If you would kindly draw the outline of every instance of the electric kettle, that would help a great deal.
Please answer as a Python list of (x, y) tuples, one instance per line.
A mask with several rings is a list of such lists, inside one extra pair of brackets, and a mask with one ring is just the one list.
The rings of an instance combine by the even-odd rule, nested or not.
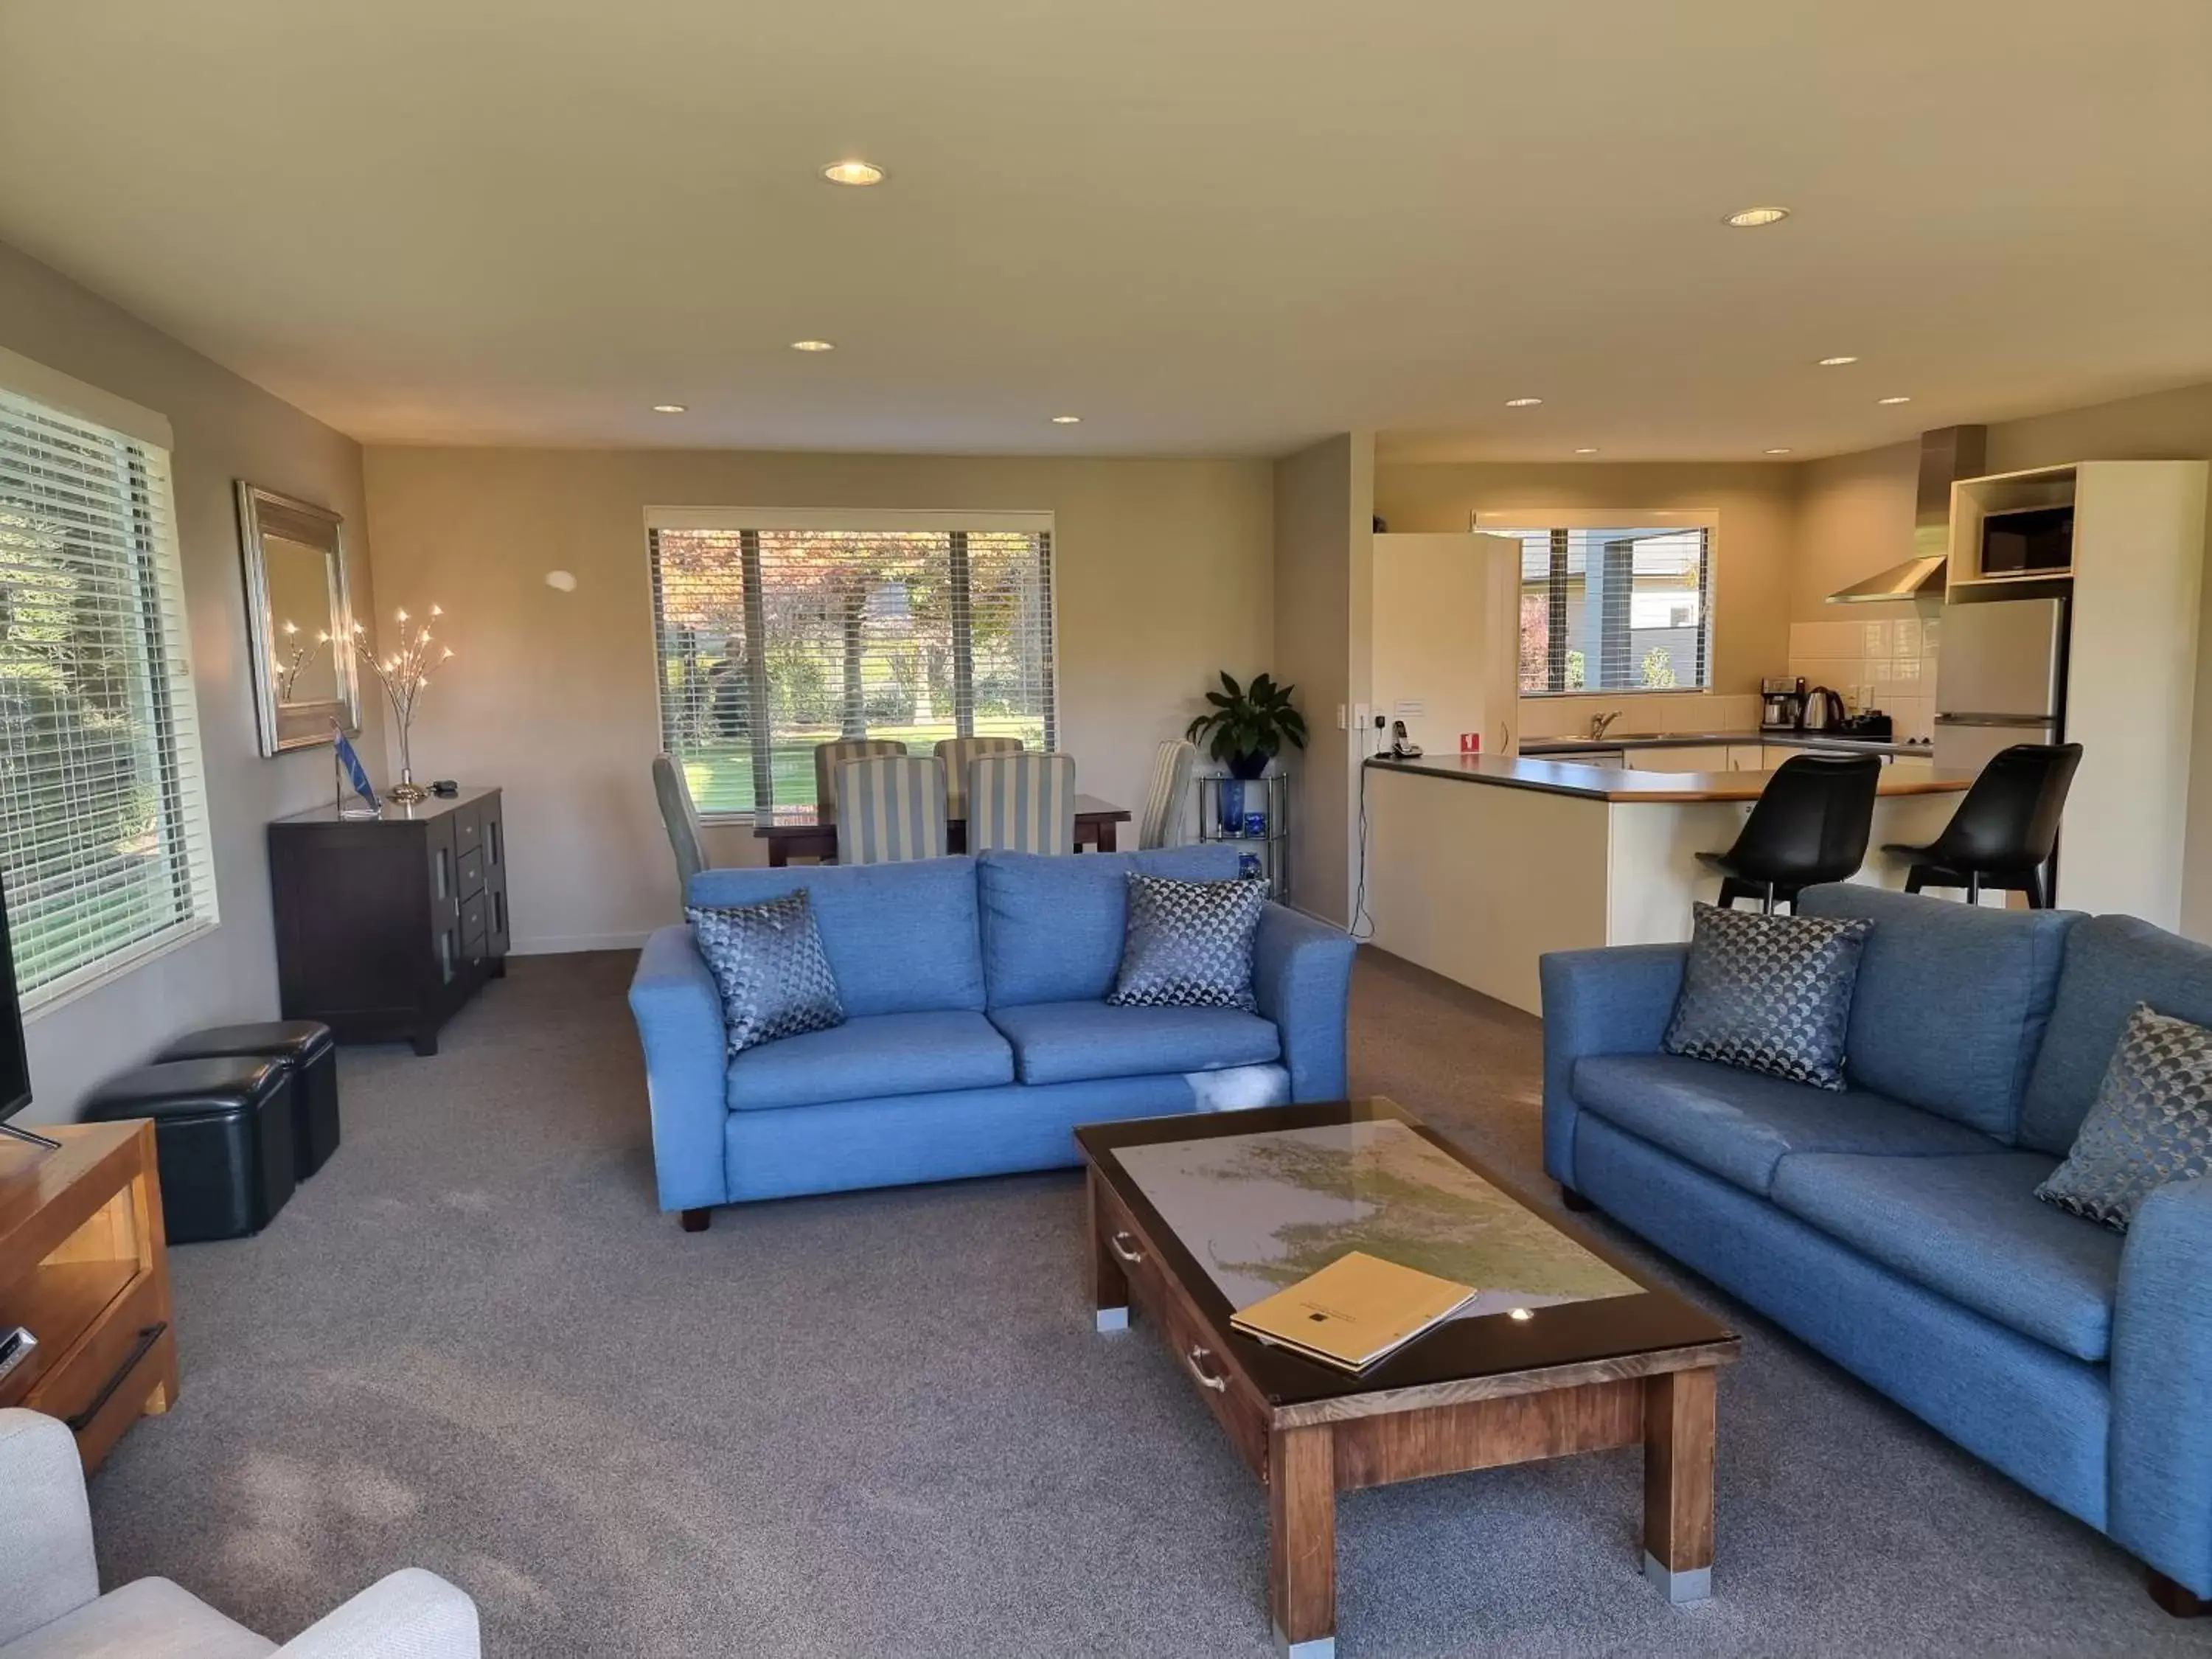
[(1847, 717), (1847, 711), (1842, 697), (1832, 689), (1815, 685), (1805, 694), (1802, 721), (1802, 728), (1807, 731), (1833, 731), (1841, 729)]

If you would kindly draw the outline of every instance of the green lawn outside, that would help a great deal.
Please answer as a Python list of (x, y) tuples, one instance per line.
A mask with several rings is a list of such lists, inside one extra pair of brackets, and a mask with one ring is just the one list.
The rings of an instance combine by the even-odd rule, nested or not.
[[(694, 746), (684, 756), (686, 778), (697, 808), (705, 816), (753, 811), (751, 751), (748, 744)], [(817, 744), (835, 740), (840, 734), (835, 728), (781, 734), (771, 748), (774, 800), (779, 805), (815, 804), (814, 750)], [(949, 724), (933, 723), (928, 726), (871, 726), (868, 737), (904, 743), (912, 755), (929, 755), (938, 741), (957, 735)], [(1041, 722), (1018, 718), (979, 716), (975, 723), (975, 735), (1017, 737), (1034, 749), (1042, 743)]]

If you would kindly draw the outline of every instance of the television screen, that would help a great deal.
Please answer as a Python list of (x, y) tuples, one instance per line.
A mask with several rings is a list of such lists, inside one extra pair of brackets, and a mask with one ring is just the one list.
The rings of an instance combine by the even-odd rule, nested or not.
[(0, 902), (0, 1121), (9, 1118), (31, 1103), (31, 1086), (16, 989), (16, 981), (4, 902)]

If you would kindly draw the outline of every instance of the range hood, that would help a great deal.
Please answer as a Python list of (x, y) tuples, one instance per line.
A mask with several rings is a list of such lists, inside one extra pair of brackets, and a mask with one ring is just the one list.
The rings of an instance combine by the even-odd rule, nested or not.
[(1828, 604), (1868, 603), (1943, 596), (1948, 544), (1950, 489), (1955, 480), (1981, 475), (1985, 465), (1986, 428), (1980, 426), (1955, 426), (1927, 432), (1922, 436), (1916, 495), (1914, 556), (1828, 595)]

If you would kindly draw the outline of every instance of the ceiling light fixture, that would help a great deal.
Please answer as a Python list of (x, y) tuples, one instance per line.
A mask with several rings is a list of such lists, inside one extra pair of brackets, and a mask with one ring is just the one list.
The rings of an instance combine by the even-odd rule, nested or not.
[(1856, 363), (1860, 361), (1858, 356), (1851, 355), (1839, 355), (1824, 357), (1817, 361), (1816, 366), (1824, 367), (1832, 367), (1845, 366)]
[(1912, 401), (1909, 395), (1894, 395), (1881, 398), (1876, 400), (1880, 405), (1888, 406), (1903, 404)]
[(1079, 415), (1062, 414), (1050, 417), (1052, 423), (1067, 425), (1079, 423), (1082, 418)]
[(676, 415), (687, 412), (687, 405), (673, 403), (663, 403), (652, 405), (653, 412), (666, 415)]
[(836, 349), (833, 343), (818, 339), (801, 339), (791, 343), (791, 349), (799, 351), (811, 353), (828, 352)]
[(1747, 209), (1726, 216), (1724, 223), (1735, 228), (1760, 228), (1776, 223), (1790, 216), (1790, 210), (1777, 206), (1763, 206)]
[(1572, 453), (1577, 455), (1590, 455), (1598, 453), (1599, 450), (1595, 447), (1584, 447), (1574, 449)]
[(1520, 397), (1507, 399), (1504, 405), (1509, 408), (1522, 408), (1537, 406), (1542, 404), (1543, 399), (1536, 397)]
[(848, 158), (822, 168), (823, 176), (832, 184), (860, 187), (870, 186), (881, 183), (886, 176), (884, 169), (865, 161)]
[(1786, 455), (1794, 452), (1788, 447), (1767, 447), (1763, 453), (1771, 456)]

